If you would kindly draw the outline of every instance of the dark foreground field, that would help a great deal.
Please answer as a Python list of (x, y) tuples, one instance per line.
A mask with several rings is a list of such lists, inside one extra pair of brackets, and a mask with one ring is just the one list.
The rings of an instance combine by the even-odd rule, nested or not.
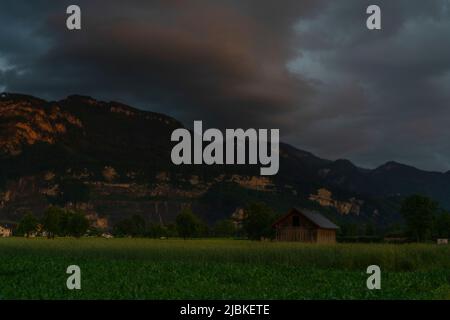
[[(67, 238), (54, 240), (40, 239), (6, 238), (0, 240), (0, 299), (450, 299), (450, 246), (422, 245), (346, 245), (324, 246), (293, 243), (280, 243), (227, 240), (175, 240)], [(366, 286), (366, 267), (374, 263), (382, 268), (382, 290), (369, 291)], [(82, 290), (70, 291), (66, 288), (66, 267), (73, 264), (80, 266), (82, 274)]]

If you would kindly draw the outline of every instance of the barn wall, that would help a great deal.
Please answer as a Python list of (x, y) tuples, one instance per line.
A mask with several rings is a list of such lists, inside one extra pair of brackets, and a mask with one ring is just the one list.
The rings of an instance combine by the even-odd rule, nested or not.
[(302, 227), (284, 227), (282, 228), (278, 228), (277, 230), (276, 239), (280, 241), (289, 241), (310, 242), (316, 242), (317, 237), (317, 233), (316, 230), (304, 228)]
[(318, 229), (317, 232), (317, 242), (320, 243), (336, 243), (336, 230), (320, 229)]

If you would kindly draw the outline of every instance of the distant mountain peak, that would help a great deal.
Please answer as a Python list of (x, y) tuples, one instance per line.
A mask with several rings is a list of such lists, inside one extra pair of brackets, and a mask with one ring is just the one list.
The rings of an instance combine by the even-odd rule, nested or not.
[(394, 161), (389, 161), (384, 164), (376, 168), (375, 171), (387, 171), (400, 170), (404, 170), (423, 171), (412, 166), (404, 164)]
[(67, 96), (66, 100), (83, 100), (81, 101), (90, 100), (97, 100), (95, 99), (90, 96), (81, 95), (75, 94), (74, 94)]
[(72, 94), (68, 96), (62, 101), (66, 100), (77, 101), (84, 102), (91, 101), (100, 102), (90, 96), (86, 96), (77, 94)]
[(359, 168), (349, 160), (345, 159), (340, 159), (333, 161), (330, 167), (331, 168), (334, 170), (342, 170), (345, 172), (357, 170), (359, 170)]
[(41, 103), (45, 102), (44, 100), (30, 95), (22, 94), (18, 93), (2, 92), (0, 95), (0, 100), (3, 101), (32, 101)]
[(350, 160), (346, 159), (338, 159), (334, 161), (334, 164), (348, 166), (356, 167)]

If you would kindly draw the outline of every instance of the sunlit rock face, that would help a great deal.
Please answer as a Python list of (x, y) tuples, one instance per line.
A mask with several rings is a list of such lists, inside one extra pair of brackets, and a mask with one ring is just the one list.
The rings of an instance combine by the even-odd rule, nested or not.
[(320, 188), (316, 194), (310, 194), (309, 199), (318, 203), (324, 207), (332, 207), (336, 209), (340, 214), (345, 215), (352, 214), (357, 215), (361, 212), (361, 207), (365, 202), (352, 197), (346, 201), (341, 201), (334, 199), (332, 192), (324, 188)]
[(1, 120), (0, 131), (0, 151), (5, 154), (14, 155), (20, 154), (25, 146), (29, 145), (33, 145), (39, 142), (50, 144), (54, 144), (62, 136), (66, 134), (68, 130), (82, 130), (82, 124), (79, 119), (68, 112), (64, 111), (55, 103), (49, 104), (42, 100), (26, 96), (14, 95), (2, 95), (0, 99), (0, 116)]
[[(182, 208), (190, 207), (212, 225), (219, 219), (228, 218), (251, 202), (264, 201), (279, 213), (284, 213), (288, 208), (297, 206), (318, 209), (335, 218), (363, 221), (374, 218), (376, 223), (387, 225), (398, 219), (398, 205), (404, 196), (413, 193), (428, 194), (450, 209), (450, 174), (430, 173), (392, 162), (373, 170), (359, 168), (347, 160), (330, 161), (285, 144), (280, 143), (280, 170), (276, 176), (260, 176), (258, 166), (242, 165), (203, 165), (186, 167), (173, 165), (170, 156), (173, 145), (170, 138), (173, 131), (184, 126), (176, 120), (163, 114), (144, 111), (116, 102), (103, 102), (90, 97), (74, 95), (59, 101), (50, 102), (30, 96), (15, 94), (0, 94), (0, 221), (17, 221), (30, 210), (38, 216), (51, 204), (82, 208), (94, 224), (108, 228), (117, 221), (136, 213), (156, 223), (171, 223)], [(71, 191), (76, 195), (75, 200), (70, 195)], [(89, 194), (78, 193), (89, 190)]]

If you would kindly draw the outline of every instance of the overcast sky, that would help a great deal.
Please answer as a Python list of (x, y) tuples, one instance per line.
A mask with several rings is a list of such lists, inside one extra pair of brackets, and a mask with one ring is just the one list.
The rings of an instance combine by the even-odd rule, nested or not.
[[(450, 0), (391, 0), (379, 1), (351, 0), (288, 0), (160, 1), (40, 1), (2, 0), (0, 6), (0, 91), (19, 92), (54, 100), (76, 93), (106, 100), (117, 100), (142, 109), (162, 112), (177, 118), (190, 128), (193, 120), (203, 120), (207, 127), (232, 128), (242, 127), (279, 128), (284, 141), (328, 159), (346, 158), (363, 167), (376, 167), (391, 159), (424, 169), (450, 171)], [(65, 28), (66, 6), (77, 3), (82, 8), (82, 30), (73, 32)], [(378, 4), (382, 10), (382, 31), (370, 31), (365, 27), (366, 9), (369, 4)]]

